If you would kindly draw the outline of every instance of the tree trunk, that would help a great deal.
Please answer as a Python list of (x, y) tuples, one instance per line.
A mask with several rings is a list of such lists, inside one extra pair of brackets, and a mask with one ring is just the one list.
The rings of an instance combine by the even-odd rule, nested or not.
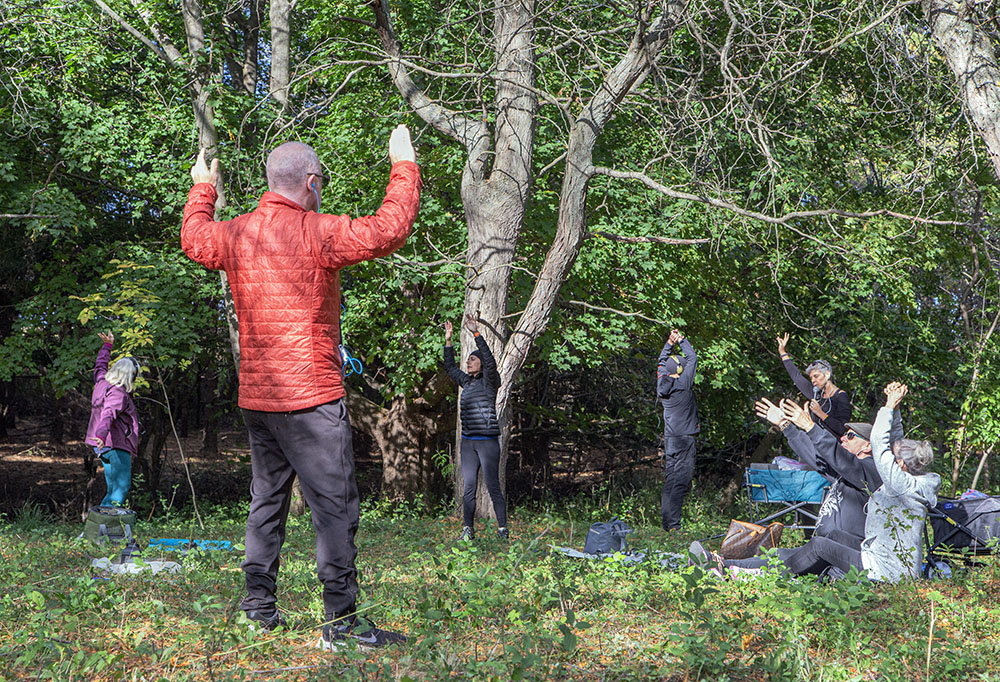
[[(685, 5), (678, 0), (641, 6), (634, 38), (620, 62), (612, 68), (574, 124), (570, 137), (556, 239), (548, 255), (531, 299), (515, 330), (508, 338), (503, 322), (506, 311), (511, 264), (531, 189), (535, 114), (537, 110), (534, 2), (500, 1), (493, 10), (493, 30), (496, 127), (495, 142), (490, 155), (490, 133), (482, 121), (472, 120), (439, 105), (418, 88), (399, 59), (403, 51), (391, 25), (386, 0), (374, 0), (376, 27), (387, 54), (392, 58), (388, 68), (395, 85), (412, 109), (434, 128), (464, 145), (468, 154), (462, 182), (462, 198), (469, 230), (469, 269), (464, 312), (478, 316), (491, 331), (492, 339), (506, 342), (501, 354), (496, 348), (501, 379), (496, 408), (501, 426), (501, 483), (506, 466), (510, 428), (510, 399), (513, 381), (526, 360), (528, 352), (549, 321), (557, 293), (574, 262), (584, 235), (587, 189), (593, 170), (592, 158), (595, 142), (620, 101), (648, 74), (682, 17)], [(491, 508), (483, 491), (479, 490), (477, 510), (480, 515)], [(468, 333), (462, 332), (463, 359), (472, 346)], [(651, 23), (649, 15), (659, 7), (662, 15)]]
[(218, 446), (219, 423), (218, 414), (219, 397), (218, 392), (218, 369), (208, 369), (202, 378), (201, 387), (204, 398), (204, 405), (201, 420), (204, 425), (201, 452), (205, 454), (217, 455), (219, 451)]
[(431, 493), (441, 476), (431, 456), (441, 433), (448, 428), (448, 420), (442, 415), (424, 415), (425, 406), (418, 401), (408, 400), (402, 395), (393, 396), (387, 408), (380, 406), (354, 390), (350, 390), (347, 400), (348, 410), (353, 426), (370, 435), (379, 448), (383, 465), (382, 484), (382, 495), (387, 499), (395, 501), (412, 500), (418, 495)]
[(290, 79), (290, 19), (292, 4), (289, 0), (271, 0), (270, 5), (271, 46), (270, 95), (278, 104), (282, 113), (287, 113), (289, 106), (288, 90)]
[(984, 141), (993, 164), (995, 174), (1000, 178), (1000, 66), (997, 62), (996, 53), (989, 34), (979, 25), (976, 4), (967, 0), (923, 0), (922, 7), (933, 37), (952, 72), (956, 77), (963, 100), (975, 126)]

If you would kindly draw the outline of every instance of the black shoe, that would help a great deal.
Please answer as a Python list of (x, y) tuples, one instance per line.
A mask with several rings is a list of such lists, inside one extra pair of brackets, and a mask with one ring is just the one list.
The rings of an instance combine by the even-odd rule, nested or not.
[(259, 628), (265, 631), (271, 631), (279, 627), (288, 628), (287, 623), (282, 613), (276, 609), (268, 610), (258, 610), (254, 609), (245, 611), (247, 617), (252, 623), (252, 627)]
[(472, 542), (475, 538), (475, 533), (473, 528), (468, 526), (463, 526), (462, 530), (459, 536), (456, 540), (458, 542)]
[(316, 647), (325, 651), (332, 651), (344, 645), (351, 639), (357, 641), (360, 647), (371, 649), (381, 648), (396, 644), (406, 644), (407, 638), (402, 634), (378, 628), (370, 620), (359, 618), (351, 623), (341, 623), (324, 625), (322, 629), (322, 635)]
[(503, 541), (509, 541), (509, 530), (505, 527), (500, 527), (497, 531), (498, 538)]

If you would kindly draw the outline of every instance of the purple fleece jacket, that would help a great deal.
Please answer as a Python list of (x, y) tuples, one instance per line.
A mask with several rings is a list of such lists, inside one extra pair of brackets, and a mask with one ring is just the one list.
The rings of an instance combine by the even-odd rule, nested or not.
[(92, 409), (86, 439), (87, 445), (98, 446), (96, 438), (101, 438), (105, 447), (124, 450), (135, 456), (137, 452), (139, 428), (136, 407), (131, 397), (122, 387), (109, 384), (104, 377), (107, 372), (112, 348), (110, 344), (105, 343), (99, 352), (95, 363), (94, 374), (94, 386), (91, 403)]

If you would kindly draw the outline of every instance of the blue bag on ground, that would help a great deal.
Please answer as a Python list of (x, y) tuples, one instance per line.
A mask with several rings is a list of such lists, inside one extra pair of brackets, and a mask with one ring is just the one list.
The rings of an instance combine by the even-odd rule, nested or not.
[(618, 552), (627, 553), (626, 535), (635, 531), (618, 518), (614, 518), (607, 522), (600, 522), (592, 524), (586, 538), (584, 553), (589, 554), (606, 554)]

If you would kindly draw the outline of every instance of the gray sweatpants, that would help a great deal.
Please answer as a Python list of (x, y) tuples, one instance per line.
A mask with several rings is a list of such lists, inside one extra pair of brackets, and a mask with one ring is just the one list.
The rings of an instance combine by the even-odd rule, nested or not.
[(359, 500), (355, 478), (351, 431), (345, 402), (341, 399), (296, 412), (268, 412), (241, 410), (250, 436), (252, 474), (250, 511), (247, 518), (244, 562), (247, 596), (240, 606), (245, 610), (271, 611), (276, 605), (276, 584), (280, 551), (283, 543), (294, 474), (298, 474), (303, 496), (310, 508), (316, 536), (317, 574), (324, 587), (323, 596), (326, 619), (344, 617), (354, 612), (358, 590), (355, 562), (357, 551), (354, 540), (359, 521)]

